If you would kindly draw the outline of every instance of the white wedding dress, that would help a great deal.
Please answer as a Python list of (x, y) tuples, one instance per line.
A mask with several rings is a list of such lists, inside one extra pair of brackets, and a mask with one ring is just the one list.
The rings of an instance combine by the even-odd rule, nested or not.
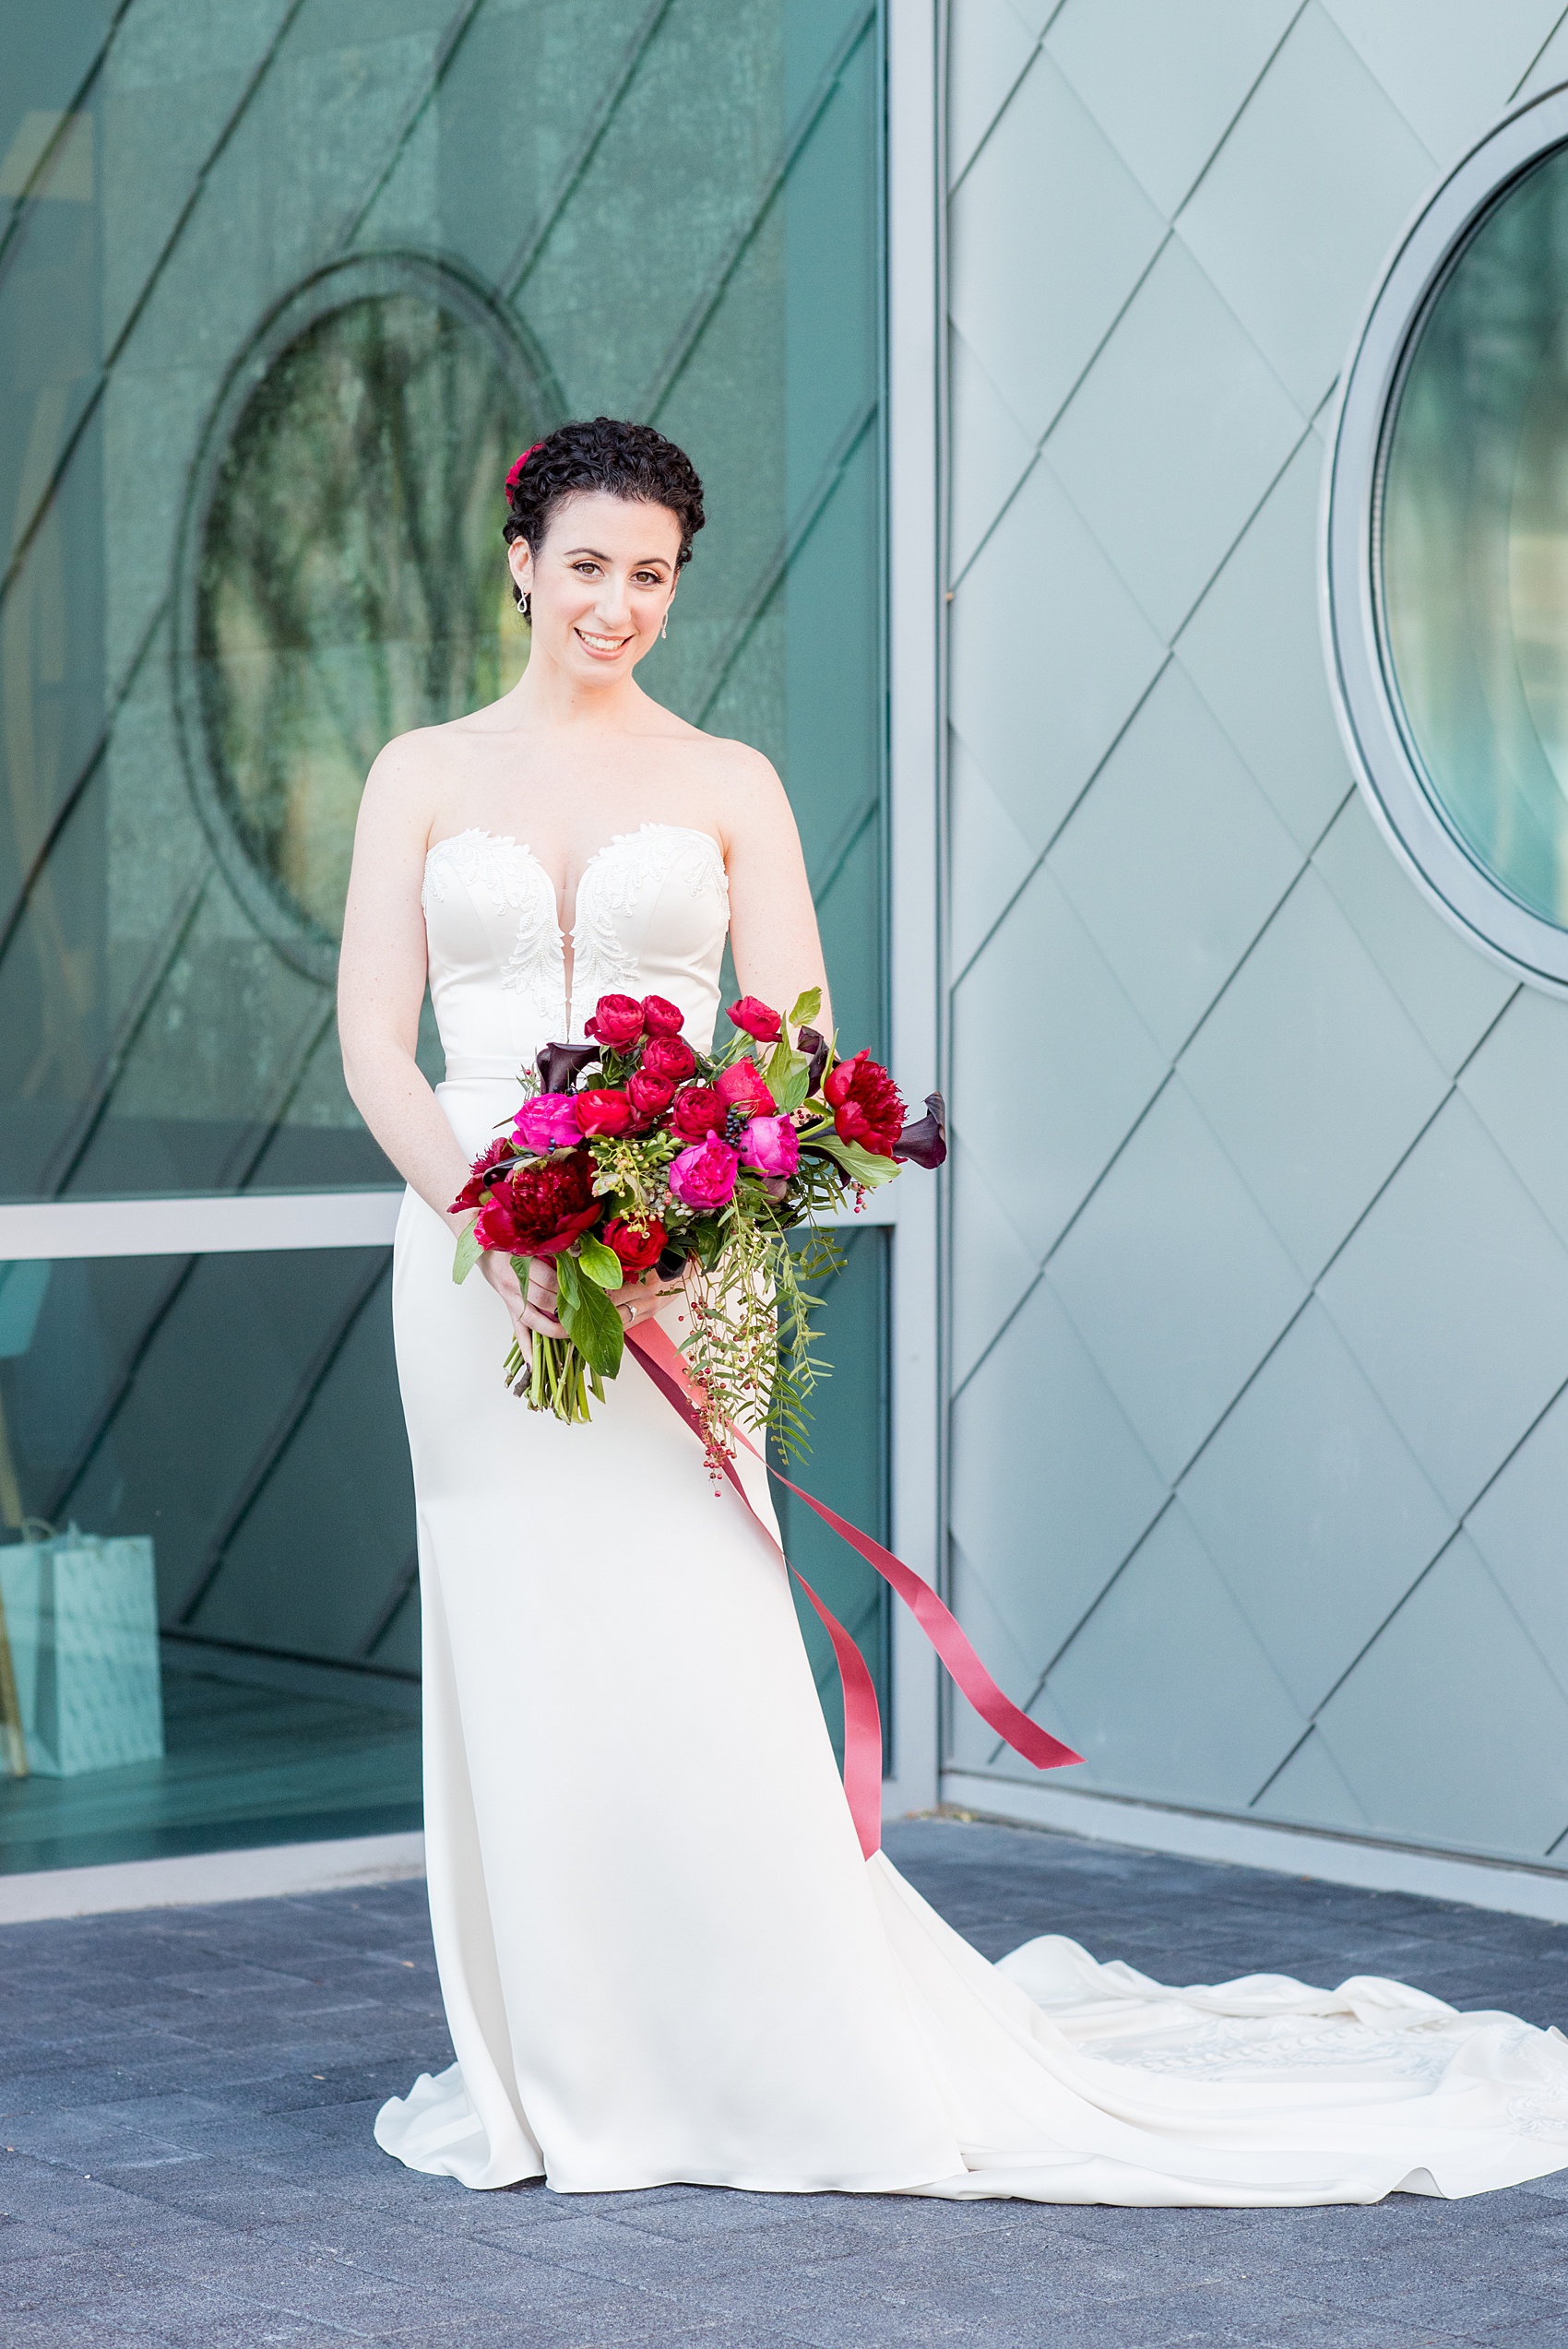
[[(481, 1277), (454, 1286), (449, 1229), (410, 1193), (398, 1227), (395, 1293), (398, 1355), (417, 1488), (423, 1603), (426, 1818), (430, 1911), (456, 2063), (380, 2111), (377, 2141), (409, 2166), (490, 2189), (537, 2177), (576, 2194), (683, 2181), (771, 2191), (896, 2192), (1145, 2205), (1370, 2202), (1396, 2189), (1460, 2197), (1568, 2165), (1568, 2042), (1503, 2015), (1462, 2015), (1413, 1989), (1367, 1977), (1325, 1993), (1267, 1975), (1210, 1988), (1169, 1989), (1051, 1936), (992, 1966), (949, 1928), (882, 1857), (861, 1858), (778, 1560), (733, 1491), (713, 1493), (697, 1443), (631, 1356), (588, 1429), (528, 1411), (502, 1383), (507, 1319)], [(433, 996), (448, 1062), (439, 1097), (465, 1153), (476, 1155), (518, 1102), (517, 1073), (542, 1041), (580, 1034), (600, 991), (659, 992), (682, 1004), (694, 1043), (711, 1039), (728, 906), (721, 853), (706, 833), (652, 824), (605, 847), (579, 887), (569, 1012), (552, 884), (523, 844), (469, 831), (432, 850), (425, 890)], [(772, 1523), (762, 1474), (742, 1455), (748, 1491)]]

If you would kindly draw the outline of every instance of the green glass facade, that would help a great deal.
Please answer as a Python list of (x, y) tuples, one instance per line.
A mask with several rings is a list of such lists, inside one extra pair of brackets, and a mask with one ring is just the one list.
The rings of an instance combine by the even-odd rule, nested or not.
[[(844, 1035), (877, 1046), (885, 1028), (880, 18), (860, 0), (218, 0), (196, 14), (154, 0), (40, 10), (5, 0), (0, 212), (0, 1199), (28, 1203), (374, 1189), (394, 1180), (345, 1096), (331, 1015), (336, 943), (359, 785), (382, 740), (504, 691), (528, 658), (501, 564), (502, 476), (514, 451), (568, 414), (647, 417), (687, 446), (705, 479), (710, 516), (668, 636), (641, 671), (650, 690), (701, 725), (759, 744), (783, 773), (801, 822)], [(42, 1542), (52, 1527), (152, 1540), (160, 1615), (165, 1755), (76, 1777), (0, 1778), (0, 1867), (362, 1831), (416, 1820), (417, 1617), (408, 1468), (390, 1372), (385, 1250), (320, 1248), (291, 1254), (101, 1257), (0, 1272), (0, 1540)], [(862, 1232), (827, 1312), (826, 1350), (840, 1367), (821, 1410), (810, 1480), (873, 1529), (884, 1519), (885, 1235)], [(883, 1662), (881, 1606), (812, 1524), (790, 1528), (802, 1565)], [(441, 1074), (427, 1011), (421, 1063)]]

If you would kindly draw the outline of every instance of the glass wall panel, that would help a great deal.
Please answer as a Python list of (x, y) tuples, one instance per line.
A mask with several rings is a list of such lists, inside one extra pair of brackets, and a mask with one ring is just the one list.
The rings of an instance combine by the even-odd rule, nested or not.
[(1520, 906), (1562, 929), (1568, 925), (1568, 154), (1561, 148), (1532, 168), (1500, 198), (1458, 254), (1419, 325), (1390, 424), (1383, 496), (1379, 579), (1386, 667), (1429, 795), (1472, 860)]
[(0, 1267), (0, 1870), (408, 1828), (419, 1824), (419, 1637), (411, 1483), (390, 1346), (390, 1250), (370, 1249), (23, 1263)]
[[(847, 1034), (875, 1045), (882, 1023), (879, 56), (877, 10), (863, 0), (215, 0), (194, 15), (156, 0), (47, 12), (0, 0), (7, 68), (0, 125), (0, 1195), (27, 1198), (374, 1184), (389, 1175), (344, 1095), (330, 1016), (335, 952), (358, 789), (387, 734), (473, 705), (515, 681), (528, 654), (501, 564), (502, 479), (511, 452), (567, 413), (648, 417), (690, 446), (708, 486), (710, 523), (647, 683), (694, 720), (756, 741), (779, 764), (801, 815)], [(422, 1056), (440, 1073), (428, 1019)]]
[[(712, 517), (646, 682), (684, 716), (761, 745), (779, 766), (799, 814), (845, 1038), (884, 1043), (880, 18), (864, 0), (80, 0), (55, 11), (0, 2), (0, 1199), (32, 1200), (371, 1186), (393, 1180), (345, 1096), (331, 1017), (336, 942), (362, 771), (386, 736), (504, 691), (529, 657), (501, 563), (502, 480), (510, 454), (564, 416), (604, 411), (650, 419), (691, 448)], [(401, 1823), (413, 1816), (417, 1609), (379, 1256), (326, 1251), (303, 1257), (61, 1263), (48, 1269), (29, 1347), (1, 1359), (0, 1558), (18, 1575), (17, 1669), (36, 1674), (44, 1575), (91, 1577), (20, 1536), (75, 1525), (157, 1582), (162, 1756), (0, 1781), (11, 1866)], [(862, 1233), (829, 1304), (827, 1351), (837, 1364), (805, 1476), (870, 1525), (882, 1522), (885, 1239)], [(882, 1665), (882, 1602), (849, 1553), (828, 1564), (814, 1521), (792, 1530), (804, 1562)], [(36, 1272), (5, 1274), (18, 1315)], [(442, 1073), (427, 1006), (421, 1064)]]

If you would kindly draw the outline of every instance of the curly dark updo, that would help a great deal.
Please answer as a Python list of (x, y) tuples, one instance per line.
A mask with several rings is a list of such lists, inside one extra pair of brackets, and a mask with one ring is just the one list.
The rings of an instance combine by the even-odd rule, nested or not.
[[(701, 480), (685, 452), (648, 425), (601, 417), (563, 424), (526, 454), (514, 469), (508, 490), (508, 517), (502, 533), (508, 544), (521, 537), (537, 556), (558, 507), (575, 492), (597, 491), (668, 508), (676, 517), (682, 529), (677, 569), (690, 562), (694, 536), (705, 524)], [(528, 599), (517, 590), (519, 610), (527, 613)]]

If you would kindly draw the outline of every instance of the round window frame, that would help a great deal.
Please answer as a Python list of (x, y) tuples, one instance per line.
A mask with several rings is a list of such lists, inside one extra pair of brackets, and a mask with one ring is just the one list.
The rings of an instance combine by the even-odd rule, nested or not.
[(258, 863), (231, 806), (229, 791), (213, 761), (201, 693), (197, 645), (201, 561), (220, 468), (251, 399), (282, 355), (311, 327), (362, 300), (418, 293), (465, 322), (485, 339), (524, 398), (548, 426), (564, 413), (563, 396), (547, 362), (519, 321), (482, 283), (448, 260), (412, 250), (346, 256), (310, 274), (272, 306), (228, 372), (204, 426), (189, 472), (176, 540), (172, 600), (171, 662), (175, 729), (186, 784), (217, 865), (252, 927), (301, 975), (325, 988), (335, 987), (339, 946)]
[(1379, 577), (1384, 488), (1392, 431), (1408, 372), (1431, 307), (1481, 221), (1544, 156), (1568, 144), (1567, 83), (1542, 94), (1497, 123), (1436, 185), (1407, 226), (1370, 297), (1351, 345), (1325, 465), (1319, 564), (1320, 616), (1333, 705), (1353, 775), (1386, 843), (1423, 896), (1473, 946), (1519, 979), (1550, 994), (1568, 997), (1568, 931), (1530, 910), (1478, 860), (1451, 823), (1412, 738), (1394, 678), (1382, 620)]

